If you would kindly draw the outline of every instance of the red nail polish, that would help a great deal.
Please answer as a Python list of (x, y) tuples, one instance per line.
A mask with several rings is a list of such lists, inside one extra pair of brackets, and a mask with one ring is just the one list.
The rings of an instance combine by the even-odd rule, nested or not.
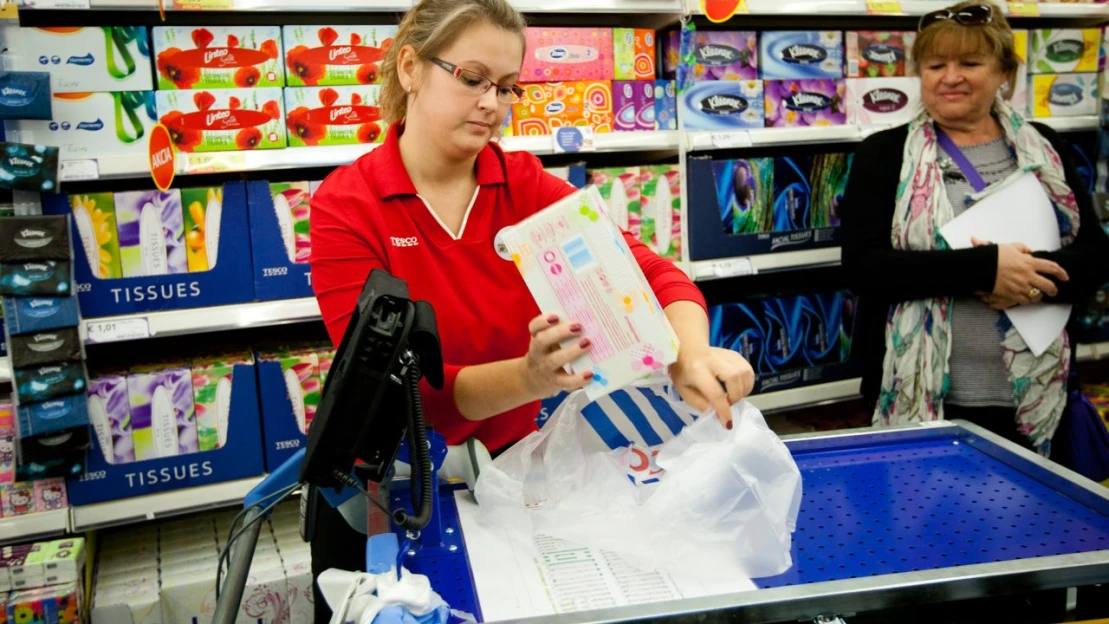
[(559, 319), (560, 318), (556, 315), (550, 315), (547, 319), (548, 323), (550, 324), (554, 324), (558, 323)]
[(583, 326), (579, 323), (574, 323), (569, 328), (572, 333), (577, 333), (581, 331)]
[(594, 373), (591, 371), (588, 371), (582, 375), (585, 380), (590, 380), (594, 377)]
[(733, 421), (728, 421), (726, 425), (726, 427), (728, 430), (732, 430), (733, 428)]
[(583, 338), (579, 343), (580, 348), (584, 349), (588, 348), (591, 344), (591, 340), (587, 338)]

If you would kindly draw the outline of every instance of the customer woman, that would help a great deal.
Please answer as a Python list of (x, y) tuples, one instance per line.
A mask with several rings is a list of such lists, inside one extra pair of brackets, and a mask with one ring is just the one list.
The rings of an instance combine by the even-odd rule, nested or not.
[[(967, 1), (922, 17), (912, 51), (912, 64), (920, 79), (923, 110), (911, 123), (869, 136), (857, 150), (842, 208), (844, 266), (861, 301), (856, 343), (865, 366), (864, 395), (875, 402), (874, 423), (884, 425), (957, 418), (969, 420), (1046, 455), (1065, 405), (1071, 346), (1065, 331), (1040, 355), (1034, 354), (1001, 311), (1040, 302), (1081, 303), (1106, 279), (1108, 242), (1061, 138), (1049, 128), (1029, 122), (1003, 99), (1012, 90), (1019, 64), (1011, 31), (1001, 11), (989, 2)], [(973, 248), (952, 250), (939, 232), (941, 227), (1026, 172), (1032, 170), (1053, 208), (1064, 246), (1056, 252), (1032, 252), (1021, 244), (978, 241)]]
[[(540, 398), (590, 384), (592, 373), (567, 374), (562, 366), (589, 351), (592, 345), (576, 318), (563, 318), (537, 308), (514, 264), (499, 257), (493, 245), (496, 233), (575, 191), (563, 181), (544, 172), (539, 159), (528, 153), (505, 153), (494, 139), (522, 89), (516, 85), (525, 53), (524, 20), (505, 0), (422, 0), (406, 14), (384, 59), (381, 111), (390, 126), (383, 144), (351, 165), (338, 169), (326, 179), (312, 200), (312, 283), (332, 341), (339, 343), (369, 272), (379, 267), (406, 281), (412, 298), (428, 300), (435, 308), (446, 367), (443, 390), (421, 387), (429, 423), (453, 446), (474, 437), (495, 453), (534, 431)], [(750, 393), (754, 380), (752, 368), (736, 352), (710, 347), (705, 302), (696, 286), (677, 268), (628, 235), (624, 236), (680, 340), (678, 359), (669, 371), (681, 396), (698, 410), (712, 406), (723, 422), (730, 427), (730, 405)], [(313, 567), (317, 572), (333, 564), (350, 569), (361, 567), (362, 547), (328, 509), (319, 524), (331, 524), (313, 545)]]

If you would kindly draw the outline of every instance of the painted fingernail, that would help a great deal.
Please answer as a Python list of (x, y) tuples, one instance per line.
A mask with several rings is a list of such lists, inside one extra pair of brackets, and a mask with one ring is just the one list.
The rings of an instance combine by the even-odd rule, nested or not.
[(582, 329), (582, 325), (579, 323), (573, 323), (569, 328), (569, 330), (573, 333), (578, 333), (583, 330)]
[(590, 380), (594, 377), (594, 373), (591, 371), (588, 371), (582, 375), (585, 380)]
[(579, 343), (580, 348), (585, 349), (591, 346), (591, 340), (587, 338), (583, 338)]
[(552, 315), (548, 316), (547, 321), (550, 324), (554, 324), (558, 323), (559, 319), (560, 318), (556, 315)]
[(728, 421), (726, 425), (726, 427), (728, 430), (732, 430), (733, 428), (733, 421)]

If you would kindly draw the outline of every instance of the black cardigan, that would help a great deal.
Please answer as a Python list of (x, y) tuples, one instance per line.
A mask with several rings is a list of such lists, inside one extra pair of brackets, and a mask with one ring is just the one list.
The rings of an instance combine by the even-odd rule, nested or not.
[[(885, 344), (885, 327), (891, 305), (898, 302), (940, 296), (969, 296), (978, 291), (992, 292), (997, 272), (997, 246), (958, 250), (906, 251), (893, 249), (891, 242), (892, 221), (908, 125), (875, 133), (862, 142), (855, 154), (842, 205), (842, 260), (850, 289), (860, 297), (852, 345), (853, 356), (863, 365), (863, 394), (869, 403), (876, 401), (880, 390)], [(1058, 296), (1044, 300), (1082, 304), (1109, 278), (1109, 239), (1101, 227), (1090, 197), (1086, 192), (1075, 192), (1080, 212), (1079, 234), (1071, 244), (1055, 252), (1038, 252), (1033, 255), (1055, 261), (1067, 271), (1070, 281), (1057, 282)], [(1083, 188), (1065, 141), (1052, 129), (1034, 122), (1034, 126), (1054, 146), (1064, 162), (1066, 181), (1073, 190)]]

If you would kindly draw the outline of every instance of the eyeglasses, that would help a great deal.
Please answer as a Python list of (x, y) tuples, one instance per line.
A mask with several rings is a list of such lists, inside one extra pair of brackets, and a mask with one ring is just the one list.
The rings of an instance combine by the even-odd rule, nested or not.
[(518, 101), (524, 94), (524, 89), (515, 84), (509, 85), (501, 85), (478, 73), (460, 67), (438, 58), (430, 58), (432, 62), (450, 73), (464, 86), (477, 95), (485, 94), (492, 87), (497, 87), (496, 96), (498, 101), (507, 104), (512, 104)]
[(985, 5), (975, 5), (956, 11), (946, 9), (928, 13), (922, 17), (918, 26), (918, 31), (922, 31), (933, 24), (943, 20), (953, 20), (964, 26), (980, 26), (988, 24), (993, 20), (992, 7)]

